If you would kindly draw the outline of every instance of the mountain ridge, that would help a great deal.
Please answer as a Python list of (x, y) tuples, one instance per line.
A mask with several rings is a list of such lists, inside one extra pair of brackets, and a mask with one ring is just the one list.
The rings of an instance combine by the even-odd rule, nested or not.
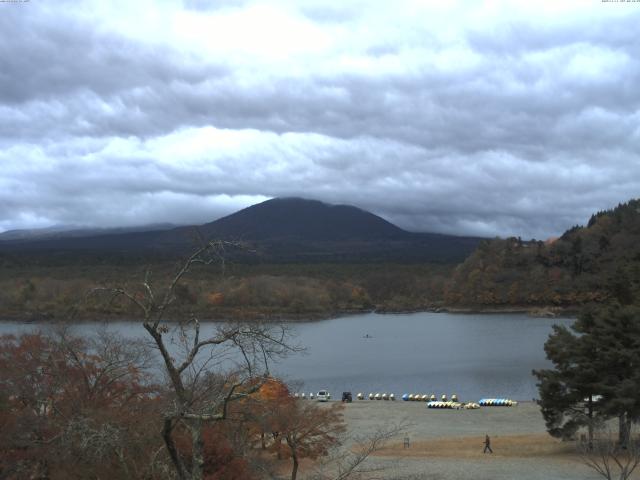
[[(156, 231), (137, 231), (125, 233), (77, 237), (65, 237), (24, 241), (0, 241), (0, 251), (94, 251), (133, 254), (144, 252), (148, 254), (172, 252), (176, 254), (183, 254), (193, 250), (204, 241), (215, 239), (247, 241), (257, 253), (253, 261), (269, 262), (336, 261), (426, 261), (455, 262), (460, 261), (473, 251), (481, 239), (477, 237), (461, 237), (442, 234), (408, 232), (372, 213), (350, 205), (333, 205), (314, 200), (290, 197), (270, 199), (203, 225), (178, 227)], [(248, 255), (240, 255), (248, 260)]]
[(193, 233), (195, 228), (204, 239), (225, 239), (259, 241), (272, 241), (285, 239), (304, 241), (331, 241), (395, 239), (413, 234), (402, 229), (372, 213), (354, 206), (329, 204), (322, 201), (293, 197), (271, 199), (245, 208), (211, 222), (197, 226), (178, 227), (162, 236), (167, 240), (176, 233)]
[(155, 223), (136, 226), (122, 227), (88, 227), (76, 225), (55, 225), (48, 227), (28, 229), (14, 229), (5, 231), (0, 234), (0, 241), (20, 241), (43, 240), (57, 238), (82, 237), (86, 237), (117, 234), (139, 232), (145, 232), (167, 230), (179, 227), (178, 225), (169, 223)]

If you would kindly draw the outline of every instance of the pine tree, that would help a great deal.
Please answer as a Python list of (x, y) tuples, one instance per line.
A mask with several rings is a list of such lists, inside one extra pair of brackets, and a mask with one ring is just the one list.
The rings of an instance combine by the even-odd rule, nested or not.
[(600, 389), (603, 396), (602, 406), (605, 416), (619, 418), (619, 441), (622, 446), (627, 445), (632, 421), (640, 420), (640, 308), (629, 305), (623, 306), (616, 304), (610, 306), (602, 307), (587, 313), (579, 319), (576, 326), (578, 332), (583, 333), (584, 341), (592, 343), (597, 350), (597, 354), (601, 378)]
[(624, 446), (628, 441), (631, 423), (640, 419), (640, 307), (615, 304), (596, 308), (581, 315), (570, 329), (556, 325), (545, 345), (546, 356), (555, 364), (553, 369), (534, 371), (539, 381), (538, 385), (541, 398), (539, 402), (549, 433), (554, 436), (565, 439), (573, 437), (581, 427), (587, 426), (589, 431), (589, 443), (593, 438), (593, 429), (596, 421), (615, 417), (619, 418), (619, 443)]
[[(555, 437), (565, 439), (573, 438), (579, 429), (585, 425), (588, 429), (589, 443), (592, 444), (594, 427), (599, 417), (599, 404), (597, 400), (601, 388), (599, 370), (595, 357), (595, 349), (593, 343), (584, 341), (584, 336), (579, 336), (563, 326), (554, 326), (554, 331), (545, 344), (546, 355), (554, 364), (554, 369), (539, 370), (533, 372), (539, 381), (538, 385), (540, 394), (539, 404), (549, 433)], [(575, 325), (571, 328), (575, 331)]]

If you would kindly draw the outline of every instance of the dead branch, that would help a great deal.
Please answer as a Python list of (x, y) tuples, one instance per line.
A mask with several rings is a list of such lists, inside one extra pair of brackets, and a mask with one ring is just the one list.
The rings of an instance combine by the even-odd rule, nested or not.
[(601, 430), (591, 446), (585, 443), (581, 443), (578, 450), (583, 463), (604, 478), (608, 480), (625, 480), (629, 479), (640, 463), (640, 438), (630, 439), (626, 447), (621, 446), (617, 441), (615, 441), (611, 432)]
[[(352, 441), (356, 446), (350, 451), (341, 451), (322, 464), (312, 478), (316, 480), (336, 480), (359, 479), (365, 476), (370, 480), (385, 477), (379, 476), (388, 468), (380, 466), (368, 466), (366, 463), (370, 456), (381, 449), (391, 440), (407, 430), (410, 425), (406, 420), (398, 424), (386, 425), (382, 426), (370, 435), (353, 437)], [(334, 472), (327, 475), (327, 471)]]

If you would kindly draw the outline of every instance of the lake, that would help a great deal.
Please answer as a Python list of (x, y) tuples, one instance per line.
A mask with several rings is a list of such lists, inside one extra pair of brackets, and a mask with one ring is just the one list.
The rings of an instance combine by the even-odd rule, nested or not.
[[(308, 393), (327, 388), (337, 399), (343, 391), (370, 393), (389, 392), (398, 396), (407, 393), (458, 395), (462, 401), (476, 401), (483, 397), (504, 397), (520, 400), (530, 400), (539, 396), (530, 370), (548, 367), (543, 348), (553, 324), (570, 325), (574, 320), (534, 318), (523, 314), (456, 314), (423, 312), (408, 314), (362, 314), (314, 322), (293, 324), (297, 343), (307, 348), (307, 352), (285, 359), (273, 367), (272, 371), (297, 385), (303, 382), (297, 389)], [(146, 333), (138, 322), (111, 322), (108, 327), (127, 337), (144, 337)], [(0, 334), (31, 331), (43, 326), (16, 322), (0, 322)], [(94, 332), (105, 324), (83, 323), (73, 326), (75, 333), (85, 335)]]

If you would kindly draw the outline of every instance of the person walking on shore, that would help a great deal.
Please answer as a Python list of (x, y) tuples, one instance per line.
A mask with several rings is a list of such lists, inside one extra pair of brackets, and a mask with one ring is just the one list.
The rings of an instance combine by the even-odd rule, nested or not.
[(491, 448), (491, 443), (490, 438), (487, 433), (485, 436), (484, 446), (485, 445), (483, 452), (483, 453), (487, 453), (487, 450), (489, 453), (493, 453), (493, 452)]

